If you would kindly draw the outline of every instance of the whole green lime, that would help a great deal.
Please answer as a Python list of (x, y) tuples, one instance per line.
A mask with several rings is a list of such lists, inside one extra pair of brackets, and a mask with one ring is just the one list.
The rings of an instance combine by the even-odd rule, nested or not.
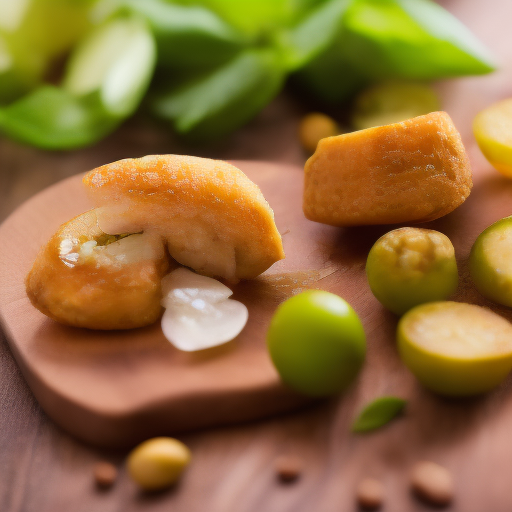
[(343, 390), (354, 380), (364, 361), (366, 349), (365, 333), (359, 317), (348, 303), (339, 296), (325, 291), (315, 290), (308, 290), (289, 299), (279, 306), (271, 322), (267, 336), (267, 343), (271, 358), (283, 381), (297, 391), (310, 396), (325, 396), (334, 394)]

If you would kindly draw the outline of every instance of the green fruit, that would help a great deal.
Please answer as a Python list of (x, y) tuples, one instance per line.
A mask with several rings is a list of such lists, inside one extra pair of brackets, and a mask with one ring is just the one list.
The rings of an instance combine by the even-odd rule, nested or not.
[(465, 396), (479, 394), (490, 390), (499, 384), (507, 375), (512, 368), (512, 324), (490, 310), (474, 305), (452, 302), (435, 302), (418, 306), (403, 316), (398, 325), (397, 338), (399, 354), (405, 364), (425, 386), (437, 393), (450, 396)]
[(289, 299), (279, 306), (271, 322), (267, 337), (267, 343), (271, 358), (283, 381), (295, 390), (310, 396), (324, 396), (337, 393), (345, 389), (355, 378), (364, 362), (366, 345), (363, 327), (357, 315), (348, 303), (340, 297), (329, 292), (317, 290), (308, 290)]
[(475, 138), (482, 152), (487, 159), (499, 172), (508, 177), (512, 177), (512, 99), (508, 99), (492, 105), (479, 113), (475, 118), (473, 124), (473, 130)]
[(396, 81), (378, 84), (366, 89), (356, 98), (352, 120), (353, 127), (357, 130), (397, 123), (415, 117), (440, 110), (440, 102), (434, 90), (428, 86), (420, 83)]
[(391, 231), (379, 238), (370, 251), (366, 265), (366, 273), (371, 290), (377, 299), (389, 310), (400, 315), (417, 305), (427, 302), (442, 300), (454, 293), (458, 284), (458, 274), (453, 245), (445, 235), (433, 230), (405, 227)]
[(479, 235), (471, 250), (469, 262), (471, 276), (479, 292), (491, 300), (503, 305), (512, 307), (512, 217), (506, 217), (491, 225)]

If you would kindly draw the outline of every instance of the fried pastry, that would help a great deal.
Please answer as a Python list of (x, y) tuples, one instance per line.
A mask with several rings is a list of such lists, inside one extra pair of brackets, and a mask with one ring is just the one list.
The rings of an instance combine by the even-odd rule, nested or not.
[(447, 214), (463, 203), (469, 195), (472, 186), (471, 167), (459, 134), (446, 112), (435, 112), (401, 122), (322, 139), (319, 143), (315, 152), (305, 165), (305, 182), (303, 209), (306, 217), (311, 220), (337, 226), (427, 222)]
[(165, 240), (170, 254), (177, 262), (208, 276), (225, 278), (231, 280), (254, 278), (284, 256), (281, 239), (274, 222), (273, 213), (258, 187), (237, 168), (225, 162), (195, 157), (172, 155), (160, 155), (134, 159), (126, 159), (100, 167), (88, 173), (84, 178), (84, 183), (94, 204), (102, 208), (99, 213), (99, 225), (110, 234), (148, 230), (159, 233)]
[(258, 187), (237, 168), (224, 162), (192, 157), (165, 155), (118, 161), (91, 171), (84, 177), (84, 184), (98, 208), (85, 213), (63, 224), (38, 255), (26, 279), (27, 294), (33, 305), (48, 316), (64, 324), (95, 329), (126, 329), (148, 325), (157, 320), (161, 313), (161, 281), (166, 272), (179, 264), (187, 266), (202, 274), (234, 280), (256, 277), (284, 255), (281, 238), (273, 220), (273, 213)]
[(26, 280), (26, 288), (29, 299), (42, 312), (60, 323), (94, 329), (127, 329), (148, 325), (156, 321), (160, 317), (161, 280), (170, 265), (159, 236), (145, 233), (122, 236), (107, 235), (98, 228), (96, 212), (92, 210), (72, 219), (61, 226), (38, 255)]

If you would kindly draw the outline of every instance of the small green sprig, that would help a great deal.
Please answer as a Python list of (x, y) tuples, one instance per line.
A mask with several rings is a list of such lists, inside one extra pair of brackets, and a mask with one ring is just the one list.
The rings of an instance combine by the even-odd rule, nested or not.
[(403, 399), (392, 396), (384, 396), (376, 399), (364, 407), (355, 421), (352, 426), (352, 432), (361, 433), (377, 429), (385, 425), (400, 414), (403, 410), (407, 402)]

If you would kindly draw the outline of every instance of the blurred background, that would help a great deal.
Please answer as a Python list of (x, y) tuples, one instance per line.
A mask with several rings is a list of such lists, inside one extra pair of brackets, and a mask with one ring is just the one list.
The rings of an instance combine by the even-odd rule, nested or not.
[[(483, 2), (407, 0), (0, 0), (0, 184), (5, 192), (14, 178), (16, 184), (2, 200), (0, 219), (24, 198), (55, 180), (116, 159), (152, 153), (184, 153), (221, 158), (274, 160), (302, 164), (321, 137), (404, 119), (442, 108), (447, 93), (439, 94), (438, 80), (492, 73), (499, 65), (495, 55), (464, 21), (474, 19)], [(487, 25), (481, 20), (478, 29), (486, 36)]]
[[(509, 40), (512, 3), (507, 0), (121, 0), (0, 0), (0, 222), (25, 200), (57, 181), (118, 159), (161, 153), (187, 154), (233, 160), (265, 160), (296, 165), (298, 181), (301, 168), (321, 137), (396, 121), (441, 109), (448, 111), (462, 135), (474, 168), (486, 164), (474, 141), (470, 124), (478, 110), (512, 94), (512, 46)], [(313, 510), (324, 512), (353, 506), (348, 473), (342, 487), (339, 476), (354, 448), (334, 442), (348, 422), (347, 408), (334, 401), (293, 416), (237, 427), (190, 434), (185, 438), (198, 460), (184, 494), (175, 489), (164, 495), (140, 496), (122, 473), (116, 489), (106, 496), (96, 492), (90, 479), (94, 463), (103, 458), (121, 465), (125, 454), (89, 449), (58, 429), (43, 413), (26, 385), (0, 331), (0, 511), (168, 510), (170, 503), (183, 512), (190, 510), (228, 511)], [(505, 480), (493, 487), (468, 471), (485, 459), (485, 443), (469, 464), (464, 438), (455, 439), (465, 422), (481, 425), (479, 403), (461, 404), (440, 403), (424, 393), (424, 416), (442, 413), (447, 441), (434, 446), (442, 456), (450, 442), (462, 448), (455, 461), (467, 483), (467, 493), (457, 497), (457, 510), (470, 510), (474, 496), (486, 497), (489, 510), (498, 510), (510, 492)], [(261, 472), (263, 461), (289, 446), (299, 447), (308, 460), (321, 460), (303, 486), (278, 494)], [(368, 451), (379, 451), (392, 476), (401, 469), (387, 446), (402, 444), (399, 434), (389, 443), (383, 439), (368, 442)], [(417, 424), (417, 442), (421, 447), (436, 435)], [(344, 402), (350, 408), (365, 393), (365, 389)]]

